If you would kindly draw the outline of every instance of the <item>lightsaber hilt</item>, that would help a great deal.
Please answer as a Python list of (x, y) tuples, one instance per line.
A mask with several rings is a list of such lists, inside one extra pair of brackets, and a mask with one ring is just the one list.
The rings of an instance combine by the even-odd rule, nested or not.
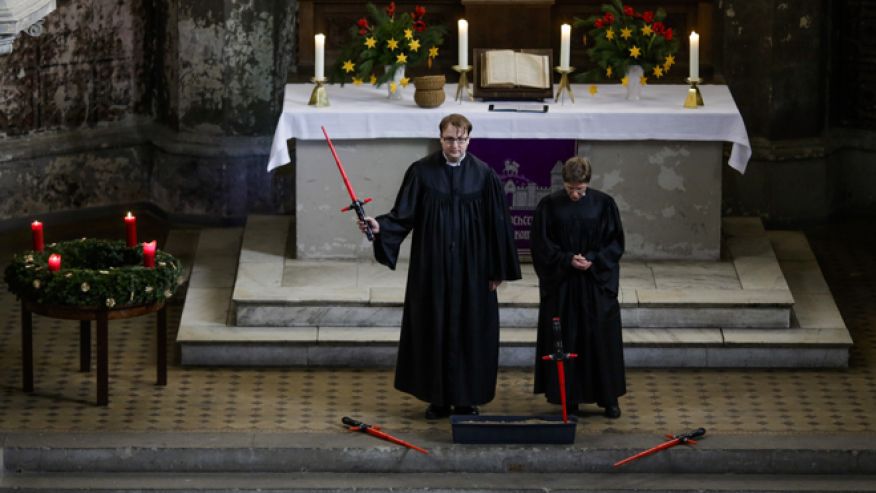
[(366, 221), (366, 217), (364, 208), (364, 204), (371, 202), (372, 198), (366, 198), (364, 201), (356, 199), (354, 199), (350, 206), (341, 209), (342, 212), (347, 212), (351, 210), (355, 211), (359, 220), (365, 225), (365, 233), (368, 240), (373, 242), (374, 235), (370, 224)]
[(566, 353), (563, 348), (562, 329), (559, 316), (552, 319), (552, 330), (554, 341), (554, 352), (548, 355), (542, 356), (542, 360), (557, 361), (562, 361), (577, 358), (577, 353)]
[(364, 423), (349, 417), (342, 417), (342, 423), (350, 427), (351, 431), (364, 431), (371, 426)]
[(705, 429), (701, 427), (693, 431), (675, 436), (681, 443), (687, 443), (693, 441), (695, 443), (694, 439), (699, 438), (705, 435), (706, 431)]
[(553, 332), (555, 349), (554, 354), (555, 358), (562, 359), (562, 355), (564, 354), (563, 347), (562, 330), (559, 316), (552, 319), (552, 330)]

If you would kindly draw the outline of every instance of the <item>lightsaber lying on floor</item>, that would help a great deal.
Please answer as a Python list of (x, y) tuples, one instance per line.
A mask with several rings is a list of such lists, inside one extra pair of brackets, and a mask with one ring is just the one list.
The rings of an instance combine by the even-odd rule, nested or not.
[(382, 431), (377, 427), (363, 423), (352, 418), (346, 416), (342, 418), (342, 422), (349, 427), (349, 431), (359, 431), (406, 447), (415, 450), (424, 454), (429, 455), (429, 452), (422, 448), (416, 446)]
[(687, 444), (692, 445), (697, 443), (695, 439), (703, 436), (707, 431), (703, 428), (698, 428), (698, 429), (690, 432), (681, 434), (674, 436), (670, 435), (666, 435), (666, 437), (671, 439), (650, 449), (649, 449), (617, 462), (612, 467), (618, 467), (638, 459), (675, 446), (681, 444)]

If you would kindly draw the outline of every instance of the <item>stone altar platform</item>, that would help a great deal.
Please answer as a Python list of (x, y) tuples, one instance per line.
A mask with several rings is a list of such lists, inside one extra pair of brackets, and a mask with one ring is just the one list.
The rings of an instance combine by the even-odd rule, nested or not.
[[(194, 264), (178, 336), (183, 364), (215, 366), (239, 365), (352, 366), (394, 366), (405, 281), (404, 267), (394, 272), (372, 262), (288, 259), (294, 227), (289, 216), (251, 216), (244, 230), (205, 230), (194, 252)], [(766, 232), (758, 219), (728, 218), (723, 220), (724, 257), (719, 261), (622, 261), (621, 300), (626, 364), (635, 367), (846, 367), (852, 341), (803, 234), (792, 232)], [(504, 284), (499, 290), (501, 335), (500, 362), (503, 366), (530, 366), (533, 362), (538, 295), (537, 282), (530, 265), (523, 264), (524, 280)]]
[[(590, 157), (594, 165), (593, 187), (610, 193), (618, 203), (627, 237), (627, 256), (631, 259), (678, 259), (717, 260), (721, 252), (721, 171), (724, 143), (730, 143), (729, 165), (743, 172), (751, 152), (743, 120), (726, 86), (710, 85), (701, 87), (707, 106), (692, 110), (681, 107), (688, 88), (676, 85), (647, 86), (640, 101), (626, 102), (620, 85), (600, 85), (596, 96), (587, 96), (586, 85), (572, 88), (581, 96), (577, 104), (548, 103), (549, 111), (545, 114), (493, 112), (482, 102), (451, 103), (456, 85), (446, 86), (448, 104), (430, 110), (416, 107), (409, 92), (399, 101), (387, 101), (384, 91), (368, 86), (329, 86), (331, 107), (317, 108), (307, 105), (310, 84), (287, 85), (284, 108), (277, 125), (268, 170), (290, 163), (295, 167), (296, 203), (295, 259), (370, 259), (370, 247), (339, 210), (350, 202), (322, 133), (323, 125), (333, 140), (352, 183), (361, 198), (375, 199), (366, 209), (374, 215), (390, 211), (406, 168), (414, 161), (438, 148), (438, 123), (443, 116), (453, 112), (465, 114), (473, 123), (472, 146), (480, 139), (532, 139), (534, 145), (549, 145), (550, 140), (567, 139), (573, 143), (569, 152)], [(504, 183), (534, 177), (499, 174)], [(549, 169), (557, 164), (552, 162), (537, 165)]]

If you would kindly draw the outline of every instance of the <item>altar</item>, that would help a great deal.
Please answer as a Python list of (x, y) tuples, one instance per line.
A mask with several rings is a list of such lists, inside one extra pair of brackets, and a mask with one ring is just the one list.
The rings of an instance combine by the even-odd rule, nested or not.
[(295, 166), (296, 200), (295, 242), (297, 258), (371, 258), (371, 246), (353, 224), (355, 216), (339, 212), (351, 202), (320, 128), (326, 127), (360, 199), (373, 198), (366, 208), (370, 216), (390, 211), (405, 170), (414, 161), (438, 149), (438, 121), (448, 113), (462, 113), (473, 123), (472, 139), (574, 139), (577, 154), (589, 157), (595, 167), (590, 186), (613, 195), (619, 207), (626, 235), (627, 259), (668, 259), (717, 260), (720, 255), (721, 229), (721, 168), (724, 157), (724, 143), (730, 143), (728, 165), (743, 173), (752, 152), (743, 120), (726, 85), (700, 86), (706, 105), (693, 110), (682, 107), (688, 88), (677, 85), (651, 85), (644, 87), (641, 100), (629, 102), (624, 97), (625, 89), (618, 84), (598, 85), (595, 95), (588, 94), (589, 86), (573, 85), (576, 103), (546, 101), (550, 109), (545, 113), (493, 112), (486, 103), (466, 100), (455, 103), (456, 85), (446, 85), (447, 101), (439, 108), (423, 109), (413, 103), (413, 87), (407, 87), (401, 100), (388, 100), (385, 87), (334, 85), (327, 88), (331, 106), (319, 108), (307, 105), (312, 84), (291, 84), (286, 87), (284, 107), (275, 132), (268, 170), (290, 163)]

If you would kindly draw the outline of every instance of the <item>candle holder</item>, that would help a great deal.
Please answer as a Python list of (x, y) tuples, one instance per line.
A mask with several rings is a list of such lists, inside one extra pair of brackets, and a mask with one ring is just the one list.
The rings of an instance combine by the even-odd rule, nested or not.
[(455, 100), (461, 102), (463, 98), (463, 93), (465, 93), (470, 101), (474, 101), (473, 96), (468, 84), (467, 75), (473, 68), (470, 66), (453, 65), (452, 69), (460, 74)]
[(323, 77), (324, 78), (312, 78), (311, 80), (315, 85), (309, 100), (308, 105), (319, 107), (325, 107), (330, 106), (325, 85), (327, 78)]
[(555, 67), (555, 71), (561, 75), (557, 92), (555, 98), (555, 102), (561, 101), (564, 92), (567, 92), (572, 103), (576, 103), (574, 97), (568, 78), (569, 74), (574, 71), (575, 67), (568, 67), (564, 68), (560, 66)]
[(685, 108), (695, 109), (699, 106), (704, 106), (703, 98), (699, 89), (698, 85), (704, 81), (700, 78), (693, 79), (689, 77), (685, 79), (690, 85), (690, 89), (694, 89), (694, 95), (689, 91), (684, 103)]

